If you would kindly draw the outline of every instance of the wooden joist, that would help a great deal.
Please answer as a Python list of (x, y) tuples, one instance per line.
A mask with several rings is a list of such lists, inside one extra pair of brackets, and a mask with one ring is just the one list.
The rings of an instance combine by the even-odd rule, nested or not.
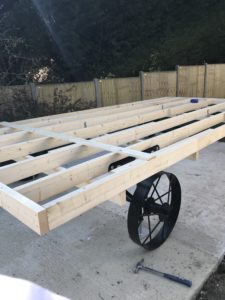
[[(211, 99), (201, 99), (195, 104), (191, 103), (189, 98), (171, 98), (167, 97), (111, 107), (101, 108), (10, 123), (2, 121), (0, 131), (0, 162), (4, 164), (0, 168), (0, 206), (40, 235), (44, 234), (101, 203), (110, 199), (119, 204), (123, 204), (125, 200), (125, 190), (152, 175), (168, 167), (185, 158), (197, 158), (200, 150), (217, 141), (225, 136), (225, 100)], [(129, 156), (133, 157), (133, 161), (112, 171), (108, 169), (110, 164)], [(157, 145), (161, 149), (151, 154), (143, 151)], [(36, 175), (26, 182), (19, 180)]]
[[(106, 154), (106, 155), (98, 157), (89, 161), (61, 171), (50, 176), (42, 178), (18, 187), (16, 190), (30, 198), (36, 202), (40, 202), (71, 188), (78, 185), (86, 180), (90, 180), (107, 172), (107, 169), (110, 164), (125, 157), (124, 155), (115, 156), (112, 154)], [(208, 120), (204, 119), (200, 121), (175, 130), (135, 144), (129, 147), (132, 148), (142, 150), (146, 149), (155, 145), (159, 145), (162, 148), (176, 142), (207, 129), (210, 126), (214, 126), (225, 119), (225, 112), (212, 117)]]
[[(151, 107), (155, 106), (153, 109), (156, 109), (156, 106), (165, 105), (166, 106), (172, 106), (181, 102), (185, 104), (186, 98), (171, 98), (162, 98), (142, 101), (125, 104), (118, 105), (107, 107), (98, 108), (93, 111), (93, 109), (81, 111), (43, 117), (20, 121), (16, 122), (16, 124), (25, 124), (34, 127), (39, 127), (51, 125), (56, 124), (62, 124), (62, 120), (63, 118), (63, 123), (69, 120), (81, 120), (85, 121), (90, 118), (98, 118), (104, 116), (110, 117), (110, 115), (114, 115), (114, 117), (119, 114), (123, 112), (129, 112), (131, 113), (135, 111), (140, 108), (146, 108), (150, 109), (149, 104)], [(0, 135), (5, 133), (12, 132), (12, 129), (2, 127), (2, 129), (0, 124)], [(167, 100), (170, 99), (170, 101)]]
[(0, 182), (0, 206), (18, 219), (37, 233), (41, 235), (46, 234), (49, 230), (48, 220), (47, 217), (46, 210), (29, 199), (13, 190)]
[[(0, 169), (0, 181), (8, 184), (35, 174), (48, 171), (68, 163), (76, 158), (82, 158), (96, 153), (97, 150), (72, 145), (56, 150), (51, 151), (48, 154), (39, 156), (35, 158), (34, 157), (17, 163), (13, 165), (5, 166)], [(149, 134), (157, 133), (157, 130), (163, 130), (166, 128), (170, 128), (170, 122), (160, 121), (157, 125), (155, 130), (154, 125), (152, 126), (144, 125), (148, 128), (143, 132), (141, 130), (140, 135), (134, 130), (128, 130), (129, 134), (124, 135), (124, 131), (110, 135), (110, 138), (106, 137), (111, 143), (117, 141), (118, 145), (122, 141), (121, 143), (130, 142), (143, 136)], [(202, 120), (201, 123), (188, 125), (187, 129), (183, 127), (177, 132), (180, 132), (179, 138), (186, 137), (186, 132), (190, 131), (192, 127), (200, 130), (206, 129), (210, 126), (213, 126), (219, 123), (223, 118), (222, 112), (221, 114)], [(167, 140), (169, 142), (173, 142), (176, 135), (177, 131), (172, 131), (173, 135), (169, 134), (169, 140), (165, 137), (161, 138), (159, 142), (157, 138), (152, 138), (148, 147), (146, 141), (142, 143), (145, 147), (139, 149), (142, 151), (150, 147), (155, 143), (160, 145)], [(182, 125), (189, 121), (196, 119), (196, 112), (193, 112), (186, 115), (176, 117), (176, 123)], [(18, 150), (18, 145), (15, 145), (15, 149)], [(206, 115), (207, 112), (202, 111)], [(6, 154), (10, 154), (9, 150)], [(108, 141), (105, 138), (104, 142)], [(199, 111), (197, 116), (199, 117)], [(203, 115), (201, 111), (201, 116)]]
[[(179, 105), (173, 108), (169, 108), (162, 105), (158, 106), (158, 105), (151, 107), (146, 107), (140, 110), (134, 110), (123, 113), (121, 117), (119, 112), (110, 116), (105, 116), (96, 118), (92, 118), (80, 121), (74, 120), (68, 123), (65, 121), (59, 125), (55, 126), (54, 125), (41, 127), (43, 129), (49, 131), (63, 132), (67, 134), (78, 136), (82, 138), (92, 138), (99, 135), (118, 130), (141, 124), (152, 121), (158, 119), (175, 115), (180, 111), (184, 112), (193, 109), (193, 105), (188, 104), (186, 105), (179, 100)], [(33, 131), (28, 134), (26, 131), (18, 132), (18, 131), (10, 135), (6, 134), (0, 136), (0, 146), (10, 145), (9, 144), (21, 142), (36, 138), (38, 138), (38, 134)], [(197, 105), (197, 108), (205, 107), (212, 103), (212, 101), (205, 101)], [(11, 123), (11, 128), (13, 128), (12, 124), (13, 125), (22, 126), (19, 124), (15, 124)], [(1, 124), (4, 126), (4, 123)]]
[(104, 150), (115, 153), (123, 153), (127, 155), (132, 157), (141, 159), (148, 160), (149, 156), (148, 154), (143, 153), (133, 150), (131, 150), (124, 148), (106, 144), (96, 141), (91, 141), (79, 138), (69, 136), (62, 133), (56, 133), (40, 129), (24, 126), (23, 125), (11, 124), (7, 122), (2, 122), (3, 126), (23, 130), (23, 131), (32, 133), (34, 132), (41, 136), (44, 136), (48, 138), (53, 138), (57, 140), (61, 140), (66, 142), (67, 143), (73, 143), (77, 144), (81, 146), (87, 146)]
[(49, 217), (49, 226), (50, 230), (55, 228), (61, 225), (75, 217), (98, 205), (106, 200), (111, 198), (139, 182), (183, 159), (215, 142), (225, 136), (225, 125), (217, 129), (213, 130), (209, 130), (198, 135), (168, 147), (169, 148), (161, 150), (156, 154), (152, 154), (152, 159), (147, 162), (137, 161), (126, 165), (115, 171), (110, 173), (104, 178), (84, 187), (59, 198), (43, 205), (47, 209), (47, 213)]
[[(95, 140), (105, 143), (113, 145), (118, 145), (125, 144), (133, 140), (138, 139), (157, 132), (168, 129), (174, 126), (174, 124), (179, 125), (192, 121), (199, 118), (205, 117), (213, 113), (225, 110), (225, 103), (221, 103), (213, 106), (208, 107), (186, 114), (184, 114), (187, 110), (193, 109), (193, 104), (187, 107), (183, 108), (183, 113), (182, 115), (178, 115), (175, 119), (170, 118), (170, 119), (158, 122), (152, 122), (137, 126), (114, 133), (108, 134), (99, 138), (97, 136)], [(16, 144), (0, 147), (0, 162), (11, 159), (15, 159), (19, 157), (25, 156), (32, 153), (42, 151), (54, 147), (58, 147), (66, 144), (65, 141), (54, 139), (50, 139), (47, 137), (38, 138), (30, 139), (26, 142), (21, 142), (20, 144), (17, 140)], [(95, 151), (90, 151), (82, 148), (82, 153), (86, 153), (87, 150), (89, 156), (97, 152)], [(94, 130), (95, 133), (99, 132), (99, 136), (103, 133), (99, 130)], [(65, 133), (72, 136), (73, 132)], [(176, 116), (176, 107), (174, 115)], [(79, 158), (83, 157), (81, 154)]]

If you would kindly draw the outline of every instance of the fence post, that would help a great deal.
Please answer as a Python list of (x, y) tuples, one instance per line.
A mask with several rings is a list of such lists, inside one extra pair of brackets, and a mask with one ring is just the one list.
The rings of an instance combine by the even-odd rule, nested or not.
[(204, 87), (203, 94), (203, 98), (205, 98), (207, 93), (207, 82), (208, 68), (208, 64), (206, 63), (204, 63), (205, 68), (204, 73)]
[(99, 82), (99, 81), (96, 77), (94, 80), (95, 91), (96, 103), (97, 108), (98, 107), (102, 107), (102, 102), (100, 89)]
[(141, 95), (141, 100), (144, 100), (145, 98), (145, 92), (144, 77), (144, 72), (142, 71), (139, 72), (140, 81)]
[(177, 64), (175, 70), (176, 68), (176, 97), (179, 97), (179, 74), (180, 66), (178, 65)]
[(33, 82), (29, 84), (30, 86), (31, 91), (32, 99), (35, 104), (37, 103), (37, 92), (35, 82), (34, 84)]

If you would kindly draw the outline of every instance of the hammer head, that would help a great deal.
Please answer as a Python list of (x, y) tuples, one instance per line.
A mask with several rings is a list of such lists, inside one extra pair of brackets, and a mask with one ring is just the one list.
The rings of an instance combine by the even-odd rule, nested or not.
[(138, 273), (141, 268), (143, 267), (144, 259), (141, 259), (136, 265), (133, 270), (134, 273)]

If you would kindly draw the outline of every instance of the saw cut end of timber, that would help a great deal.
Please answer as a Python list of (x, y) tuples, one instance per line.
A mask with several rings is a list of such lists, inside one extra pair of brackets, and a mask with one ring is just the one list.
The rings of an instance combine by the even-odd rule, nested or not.
[[(119, 205), (124, 205), (126, 200), (126, 190), (147, 178), (186, 158), (195, 160), (199, 158), (199, 151), (225, 137), (225, 99), (199, 99), (198, 103), (191, 103), (191, 98), (173, 97), (167, 97), (137, 102), (70, 113), (14, 122), (0, 122), (0, 207), (12, 215), (39, 235), (43, 235), (55, 228), (69, 221), (102, 203), (109, 200)], [(110, 166), (116, 163), (116, 169), (111, 170)]]

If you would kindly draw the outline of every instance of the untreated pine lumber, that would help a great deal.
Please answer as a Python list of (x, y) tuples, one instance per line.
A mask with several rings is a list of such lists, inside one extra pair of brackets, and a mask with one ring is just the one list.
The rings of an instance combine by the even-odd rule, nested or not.
[(163, 98), (148, 99), (142, 102), (139, 101), (116, 105), (103, 107), (99, 108), (90, 109), (79, 111), (71, 112), (43, 117), (35, 118), (19, 121), (15, 122), (18, 124), (28, 124), (35, 123), (38, 121), (43, 122), (52, 120), (57, 119), (61, 119), (65, 117), (71, 117), (69, 116), (77, 117), (81, 116), (82, 118), (87, 115), (90, 115), (91, 117), (96, 116), (95, 113), (106, 113), (108, 112), (112, 113), (116, 113), (119, 111), (127, 110), (131, 109), (135, 109), (139, 107), (143, 107), (147, 105), (154, 105), (168, 103), (172, 103), (181, 100), (186, 100), (191, 98), (183, 97), (161, 97)]
[[(51, 170), (76, 159), (86, 157), (89, 155), (95, 154), (97, 150), (95, 149), (91, 149), (88, 147), (81, 147), (76, 145), (72, 145), (66, 147), (55, 150), (45, 155), (28, 160), (16, 163), (12, 165), (7, 166), (0, 168), (0, 181), (7, 183), (11, 183), (16, 181), (39, 173), (44, 172)], [(174, 127), (174, 124), (181, 125), (186, 123), (197, 118), (207, 117), (209, 113), (214, 112), (221, 109), (221, 103), (218, 107), (214, 106), (209, 108), (204, 109), (185, 114), (181, 116), (177, 116), (171, 119), (158, 122), (154, 124), (148, 125), (143, 125), (142, 129), (140, 127), (128, 129), (99, 139), (101, 141), (119, 144), (127, 143), (149, 135), (153, 133), (159, 132), (164, 130), (170, 128)], [(8, 150), (9, 158), (13, 156), (14, 151), (10, 154)], [(27, 147), (26, 142), (23, 146)], [(225, 108), (225, 104), (223, 103), (223, 108)], [(21, 144), (19, 149), (22, 149)], [(2, 155), (1, 150), (0, 153)]]
[(13, 190), (0, 182), (0, 207), (7, 211), (33, 230), (37, 233), (41, 235), (45, 234), (49, 231), (47, 215), (45, 209), (29, 199)]
[(112, 135), (107, 135), (108, 140), (103, 142), (110, 143), (120, 145), (126, 143), (160, 132), (190, 122), (207, 117), (214, 113), (224, 112), (225, 108), (225, 103), (197, 110), (172, 117), (168, 119), (157, 122), (153, 122), (149, 124), (141, 125), (134, 128), (127, 129), (120, 132), (117, 132)]
[(50, 230), (55, 228), (105, 201), (110, 199), (139, 182), (156, 173), (169, 167), (179, 161), (204, 148), (222, 138), (225, 136), (225, 124), (215, 129), (211, 129), (179, 142), (167, 147), (152, 154), (152, 159), (148, 161), (143, 161), (137, 160), (119, 168), (109, 173), (103, 178), (75, 191), (43, 205), (47, 212)]
[[(106, 115), (114, 114), (120, 112), (125, 112), (129, 110), (134, 110), (139, 107), (143, 107), (163, 104), (169, 102), (171, 103), (179, 101), (184, 101), (188, 98), (177, 98), (165, 97), (163, 98), (147, 100), (143, 102), (135, 102), (124, 104), (113, 106), (98, 108), (81, 111), (74, 112), (55, 115), (50, 116), (31, 119), (14, 122), (14, 124), (31, 125), (31, 123), (33, 127), (37, 127), (46, 126), (52, 124), (52, 122), (57, 123), (61, 123), (65, 121), (65, 119), (72, 118), (77, 120), (86, 118), (101, 117), (102, 113)], [(11, 129), (0, 128), (0, 134), (3, 134), (15, 131)]]
[(7, 122), (3, 122), (4, 125), (13, 128), (20, 129), (24, 131), (37, 133), (39, 135), (44, 136), (48, 138), (53, 138), (66, 141), (68, 143), (75, 143), (82, 146), (87, 146), (95, 148), (104, 150), (115, 153), (123, 153), (129, 156), (140, 159), (148, 160), (149, 155), (146, 153), (138, 152), (140, 151), (131, 150), (124, 148), (111, 145), (102, 143), (97, 141), (81, 139), (81, 138), (72, 137), (61, 133), (56, 133), (44, 130), (37, 128), (28, 127), (23, 125), (13, 124), (11, 124)]
[[(165, 111), (165, 105), (170, 118), (168, 119), (141, 125), (129, 129), (127, 119), (131, 122), (136, 122), (136, 119), (124, 118), (127, 123), (119, 126), (124, 126), (123, 130), (109, 134), (109, 130), (118, 126), (110, 121), (104, 129), (108, 134), (88, 141), (68, 135), (68, 133), (55, 133), (42, 128), (36, 128), (27, 124), (8, 123), (8, 126), (20, 128), (16, 130), (34, 131), (46, 136), (42, 142), (46, 144), (46, 139), (59, 142), (59, 138), (67, 141), (71, 139), (87, 144), (65, 146), (60, 149), (51, 150), (46, 154), (34, 157), (21, 154), (31, 149), (31, 144), (26, 150), (20, 151), (20, 155), (15, 158), (18, 162), (0, 168), (0, 179), (4, 179), (0, 186), (0, 206), (16, 217), (36, 232), (41, 235), (75, 217), (104, 201), (117, 198), (121, 203), (125, 201), (125, 190), (146, 178), (183, 159), (194, 155), (207, 146), (225, 136), (225, 125), (220, 125), (225, 122), (224, 102), (213, 101), (209, 99), (201, 102), (197, 105), (190, 105), (194, 111), (190, 112), (189, 104), (177, 105), (176, 101), (170, 104), (166, 100), (160, 111)], [(20, 181), (20, 185), (12, 189), (4, 184), (12, 182), (17, 178), (23, 179), (28, 172), (35, 174), (44, 172), (47, 176), (24, 184)], [(107, 170), (111, 163), (129, 156), (131, 152), (138, 155), (134, 161), (111, 171)], [(15, 151), (15, 147), (22, 147), (27, 143), (36, 143), (38, 139), (40, 144), (42, 138), (34, 138), (23, 143), (12, 145), (11, 151)], [(161, 149), (151, 154), (140, 152), (156, 145)], [(117, 150), (109, 153), (102, 152), (102, 148), (93, 148), (93, 144), (108, 147), (109, 151)], [(97, 128), (93, 123), (85, 134), (90, 135)], [(60, 168), (67, 159), (68, 163), (73, 161), (73, 167)], [(0, 157), (6, 151), (6, 146), (0, 149)], [(216, 105), (200, 108), (201, 105), (205, 106), (210, 104), (221, 103)], [(145, 153), (148, 160), (138, 157)], [(100, 153), (98, 157), (89, 156), (95, 153)], [(71, 192), (71, 187), (78, 187), (76, 191)], [(81, 163), (80, 158), (84, 158), (86, 163)], [(146, 118), (141, 111), (142, 121)], [(42, 206), (37, 203), (45, 201)], [(84, 130), (79, 128), (75, 131)], [(60, 196), (62, 192), (65, 196)], [(55, 200), (51, 200), (53, 196)]]
[(193, 153), (190, 157), (189, 155), (188, 159), (193, 160), (194, 160), (194, 161), (199, 159), (199, 155), (200, 155), (199, 151), (195, 153)]
[[(56, 122), (50, 124), (44, 125), (43, 122), (40, 124), (40, 127), (44, 127), (45, 129), (53, 131), (62, 132), (66, 130), (76, 129), (89, 127), (97, 124), (112, 121), (114, 121), (127, 118), (131, 116), (140, 115), (144, 113), (150, 112), (157, 111), (171, 107), (187, 104), (185, 99), (181, 99), (183, 100), (178, 100), (171, 103), (158, 104), (140, 107), (129, 109), (122, 111), (116, 112), (110, 111), (110, 114), (102, 114), (102, 113), (98, 116), (94, 116), (94, 113), (88, 115), (88, 117), (83, 116), (83, 117), (79, 119), (72, 117), (68, 117), (60, 119)], [(215, 101), (205, 100), (200, 103), (215, 104)], [(38, 127), (33, 125), (32, 125), (32, 127)], [(30, 124), (25, 124), (28, 125)]]
[[(145, 114), (145, 113), (140, 116), (135, 116), (135, 117), (119, 121), (110, 123), (108, 122), (104, 124), (99, 124), (95, 126), (88, 128), (79, 129), (74, 131), (73, 134), (77, 136), (77, 137), (88, 138), (92, 138), (96, 137), (98, 132), (98, 135), (102, 135), (110, 132), (127, 128), (132, 126), (136, 126), (152, 121), (162, 118), (166, 118), (170, 117), (186, 112), (193, 109), (193, 107), (190, 107), (189, 104), (188, 105), (184, 105), (176, 107), (170, 108), (172, 109), (165, 109), (165, 108), (160, 111), (156, 112), (152, 112), (151, 114)], [(202, 108), (208, 106), (204, 103), (199, 105), (200, 106), (195, 108)]]
[[(40, 202), (80, 184), (83, 182), (88, 181), (103, 174), (108, 172), (108, 166), (112, 163), (125, 157), (124, 155), (119, 155), (115, 156), (111, 154), (105, 154), (105, 155), (67, 169), (57, 173), (23, 185), (16, 188), (17, 191), (25, 195), (34, 201)], [(225, 113), (221, 113), (219, 114), (197, 122), (158, 136), (137, 143), (129, 147), (130, 149), (143, 150), (153, 146), (158, 145), (163, 148), (190, 136), (198, 133), (220, 123), (225, 121)]]
[[(103, 124), (106, 122), (122, 120), (128, 117), (139, 115), (141, 116), (144, 113), (149, 113), (158, 111), (162, 109), (162, 105), (158, 106), (152, 106), (144, 108), (134, 110), (110, 115), (111, 116), (99, 116), (98, 118), (94, 117), (87, 119), (86, 118), (79, 120), (73, 118), (69, 119), (62, 119), (55, 124), (47, 125), (41, 124), (40, 128), (47, 130), (59, 132), (64, 132), (66, 131), (78, 129), (90, 127), (97, 124)], [(17, 142), (23, 140), (32, 139), (39, 136), (36, 135), (28, 136), (23, 133), (24, 132), (16, 131), (6, 135), (0, 137), (0, 144), (6, 141), (12, 143), (13, 141)], [(6, 132), (7, 128), (8, 127), (4, 127)], [(26, 126), (30, 126), (30, 124), (26, 124)]]
[[(81, 130), (76, 130), (71, 132), (67, 132), (68, 135), (70, 135), (82, 138), (91, 138), (108, 133), (111, 131), (115, 131), (121, 129), (132, 126), (136, 126), (149, 121), (162, 117), (176, 115), (182, 108), (182, 113), (193, 109), (193, 106), (189, 104), (188, 106), (176, 107), (149, 114), (145, 114), (120, 121), (116, 122), (109, 122)], [(46, 150), (52, 147), (56, 147), (61, 146), (67, 144), (63, 142), (58, 140), (53, 140), (45, 138), (32, 138), (32, 136), (37, 137), (37, 133), (28, 133), (20, 132), (12, 135), (0, 138), (0, 153), (6, 153), (6, 155), (12, 154), (13, 149), (15, 149), (14, 155), (27, 155), (39, 151)], [(26, 139), (25, 144), (21, 144), (25, 141), (20, 142), (20, 136), (24, 136), (23, 140)], [(201, 106), (194, 106), (196, 109), (206, 105), (201, 103)], [(4, 159), (3, 155), (0, 156), (0, 163)], [(16, 143), (15, 148), (14, 145), (10, 146), (11, 142)], [(29, 149), (25, 153), (25, 148)], [(11, 160), (13, 157), (17, 157), (12, 155)], [(7, 148), (2, 148), (5, 146)]]
[[(69, 121), (64, 119), (60, 119), (56, 124), (46, 125), (42, 123), (40, 127), (47, 130), (54, 131), (63, 132), (67, 130), (75, 129), (84, 128), (108, 121), (115, 121), (121, 118), (123, 119), (127, 116), (132, 116), (136, 114), (144, 112), (144, 111), (149, 112), (158, 110), (162, 108), (162, 106), (151, 106), (151, 107), (139, 109), (121, 113), (113, 114), (110, 116), (101, 116), (97, 118), (93, 117), (88, 119), (85, 118), (80, 120), (75, 119), (72, 117)], [(32, 139), (38, 136), (35, 134), (28, 134), (14, 129), (14, 132), (5, 134), (9, 128), (3, 127), (5, 131), (0, 137), (0, 144), (1, 146), (24, 141)], [(33, 128), (33, 123), (32, 126)]]
[[(104, 112), (104, 115), (111, 114), (119, 113), (118, 109), (119, 109), (125, 112), (134, 110), (138, 108), (145, 107), (150, 107), (158, 105), (158, 106), (163, 104), (164, 108), (175, 105), (177, 103), (182, 103), (180, 102), (186, 103), (190, 101), (190, 98), (179, 97), (181, 98), (163, 97), (165, 98), (146, 100), (142, 102), (135, 102), (121, 105), (117, 106), (112, 106), (99, 109), (93, 109), (82, 111), (68, 113), (38, 118), (20, 121), (13, 122), (17, 124), (22, 124), (31, 125), (31, 123), (33, 127), (40, 127), (47, 126), (51, 124), (61, 124), (65, 122), (70, 119), (77, 120), (81, 120), (86, 118), (101, 117), (102, 113)], [(16, 130), (7, 128), (1, 128), (0, 124), (0, 134), (10, 133), (16, 132)], [(218, 99), (210, 99), (215, 103), (222, 102)], [(207, 101), (207, 99), (199, 98), (200, 101)], [(103, 109), (107, 109), (108, 111), (98, 111)]]
[[(65, 132), (71, 130), (81, 129), (83, 128), (92, 127), (97, 124), (106, 127), (108, 123), (116, 125), (118, 129), (123, 129), (126, 123), (129, 122), (131, 127), (132, 126), (140, 124), (141, 120), (140, 119), (145, 118), (146, 122), (157, 119), (157, 113), (159, 116), (163, 114), (165, 108), (173, 106), (173, 103), (169, 103), (164, 105), (146, 107), (129, 111), (122, 112), (114, 114), (107, 116), (92, 117), (88, 119), (74, 120), (74, 117), (72, 122), (66, 122), (66, 120), (62, 119), (56, 125), (44, 126), (41, 123), (41, 129), (59, 132)], [(10, 134), (0, 136), (0, 147), (11, 144), (38, 138), (38, 134), (29, 134), (25, 132), (17, 131)], [(204, 107), (213, 102), (209, 100), (207, 100), (201, 103)], [(184, 104), (182, 99), (182, 101), (178, 101), (180, 105)], [(136, 120), (133, 125), (132, 120)], [(96, 130), (94, 134), (97, 134)], [(137, 121), (137, 117), (138, 118), (138, 124)], [(118, 123), (123, 125), (118, 125)]]
[[(97, 124), (93, 122), (96, 120), (99, 120), (103, 122), (108, 118), (110, 119), (108, 120), (113, 120), (119, 118), (119, 117), (123, 118), (127, 115), (132, 115), (136, 113), (137, 112), (143, 112), (144, 110), (151, 111), (157, 110), (162, 108), (162, 105), (152, 105), (146, 106), (146, 104), (141, 107), (132, 107), (129, 109), (125, 109), (118, 111), (114, 112), (114, 111), (115, 110), (111, 109), (108, 114), (104, 113), (105, 114), (97, 112), (96, 114), (95, 109), (90, 113), (86, 115), (80, 116), (82, 117), (72, 116), (67, 116), (58, 118), (51, 121), (43, 121), (36, 123), (32, 122), (28, 122), (21, 124), (24, 125), (29, 125), (33, 127), (44, 127), (49, 130), (61, 128), (62, 125), (69, 123), (75, 124), (75, 128), (82, 128), (82, 127), (91, 125), (93, 124)], [(177, 102), (182, 103), (183, 101), (184, 100), (180, 100)], [(168, 103), (168, 105), (173, 105), (170, 103)], [(77, 123), (78, 125), (77, 127), (76, 125)], [(17, 121), (16, 124), (18, 124)]]

